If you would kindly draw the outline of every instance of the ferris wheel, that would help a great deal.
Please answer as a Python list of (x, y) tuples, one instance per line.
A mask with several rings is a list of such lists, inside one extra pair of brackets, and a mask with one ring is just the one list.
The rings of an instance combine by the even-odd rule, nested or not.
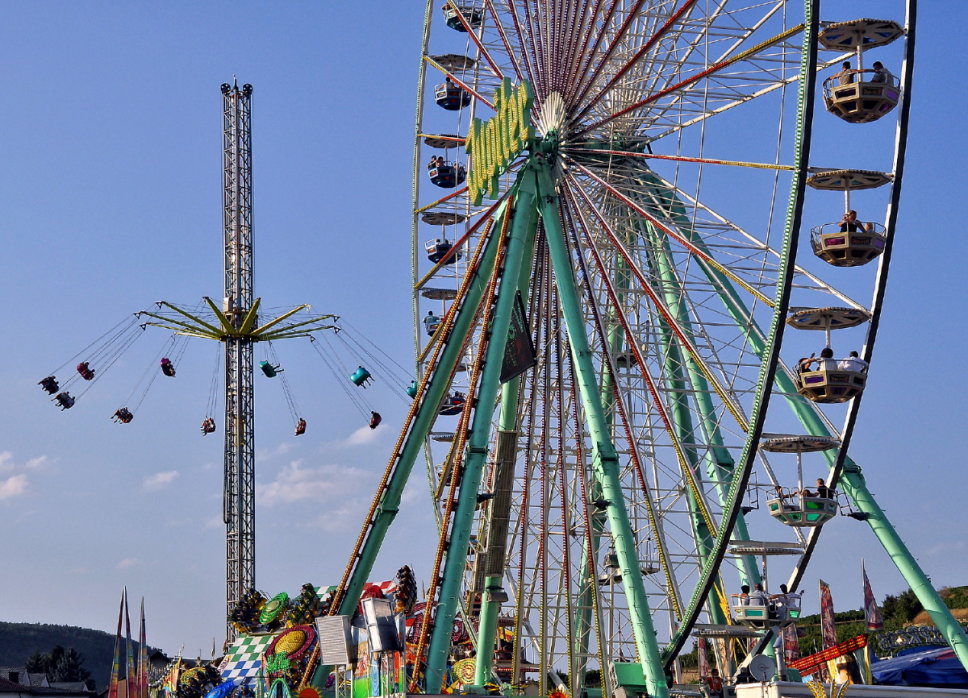
[[(716, 660), (727, 672), (771, 650), (769, 610), (756, 620), (732, 600), (742, 586), (799, 585), (821, 526), (867, 521), (891, 554), (908, 555), (847, 454), (874, 347), (897, 220), (913, 59), (914, 2), (896, 4), (897, 17), (885, 19), (824, 18), (820, 2), (636, 1), (547, 3), (485, 0), (426, 5), (414, 146), (413, 303), (418, 380), (413, 408), (353, 557), (364, 560), (386, 510), (393, 511), (420, 443), (442, 532), (427, 596), (437, 615), (413, 641), (427, 692), (436, 694), (453, 662), (469, 653), (477, 657), (469, 684), (538, 680), (541, 692), (591, 688), (593, 671), (607, 695), (619, 689), (662, 697), (691, 636), (716, 637)], [(731, 639), (753, 637), (762, 641), (746, 655), (731, 650)], [(863, 151), (836, 147), (847, 141), (865, 143)], [(351, 562), (343, 581), (362, 578)], [(467, 637), (470, 648), (463, 656), (454, 647)]]

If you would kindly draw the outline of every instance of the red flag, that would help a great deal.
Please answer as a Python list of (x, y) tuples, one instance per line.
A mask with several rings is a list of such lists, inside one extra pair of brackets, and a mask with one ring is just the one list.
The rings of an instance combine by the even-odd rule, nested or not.
[(864, 602), (866, 626), (868, 630), (878, 630), (883, 629), (884, 625), (876, 603), (876, 601), (865, 570), (863, 559), (862, 562), (862, 570), (864, 590)]
[(828, 584), (822, 580), (819, 580), (820, 596), (820, 610), (821, 630), (824, 649), (837, 645), (833, 603), (830, 589)]
[(121, 635), (122, 627), (122, 621), (125, 597), (123, 592), (120, 603), (116, 637), (112, 667), (109, 686), (108, 698), (118, 698), (118, 692), (120, 665)]

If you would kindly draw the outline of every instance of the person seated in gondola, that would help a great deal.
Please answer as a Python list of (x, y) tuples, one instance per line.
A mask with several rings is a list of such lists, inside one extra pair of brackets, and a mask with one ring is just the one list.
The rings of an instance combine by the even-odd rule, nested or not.
[(382, 416), (377, 412), (371, 410), (371, 417), (369, 421), (369, 429), (376, 429), (378, 425), (382, 422)]
[[(428, 254), (428, 259), (435, 264), (439, 262), (449, 253), (453, 246), (451, 242), (446, 239), (436, 239), (433, 245), (428, 243), (426, 247)], [(448, 262), (457, 260), (457, 255), (452, 255)]]
[(61, 409), (64, 410), (69, 409), (74, 406), (75, 402), (75, 398), (65, 391), (57, 394), (55, 398), (56, 402), (60, 405)]
[(162, 372), (165, 376), (172, 377), (176, 375), (175, 367), (169, 358), (165, 357), (160, 360), (160, 365)]
[(295, 430), (295, 435), (298, 436), (304, 434), (306, 430), (307, 423), (304, 418), (299, 418)]
[(76, 369), (83, 379), (89, 381), (93, 379), (95, 372), (94, 370), (90, 368), (88, 362), (84, 361), (77, 365)]
[(818, 498), (829, 499), (833, 499), (833, 491), (829, 487), (825, 485), (825, 480), (819, 477), (816, 481), (816, 495)]
[(427, 334), (432, 336), (442, 323), (442, 318), (434, 314), (432, 310), (423, 318), (423, 321)]
[(880, 61), (875, 61), (873, 64), (872, 76), (869, 81), (873, 83), (893, 83), (893, 76), (888, 69), (886, 69)]
[(444, 158), (440, 156), (432, 156), (427, 166), (430, 171), (444, 165), (445, 163)]
[(212, 433), (216, 430), (215, 420), (210, 417), (206, 417), (201, 424), (201, 430), (204, 436), (205, 435)]
[(439, 413), (446, 416), (450, 416), (458, 414), (462, 411), (467, 397), (460, 391), (454, 391), (444, 402)]
[(840, 232), (872, 232), (873, 227), (873, 223), (867, 223), (857, 220), (857, 212), (854, 210), (849, 210), (844, 215), (839, 223), (840, 228)]
[(47, 393), (53, 395), (59, 391), (59, 384), (54, 376), (48, 376), (38, 383)]
[(838, 360), (838, 369), (843, 370), (852, 371), (860, 373), (866, 372), (868, 368), (868, 363), (864, 360), (860, 358), (857, 351), (851, 351), (848, 357)]
[(133, 419), (133, 415), (127, 407), (124, 407), (117, 409), (113, 416), (114, 420), (125, 424), (130, 423)]

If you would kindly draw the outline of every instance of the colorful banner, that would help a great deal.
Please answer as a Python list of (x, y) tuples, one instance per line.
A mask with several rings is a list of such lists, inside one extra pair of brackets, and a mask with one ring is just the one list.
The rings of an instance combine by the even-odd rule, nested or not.
[(789, 624), (783, 627), (783, 635), (784, 659), (786, 664), (789, 665), (796, 661), (800, 658), (800, 653), (798, 632), (795, 624)]
[(121, 598), (114, 651), (114, 655), (113, 659), (109, 685), (108, 698), (118, 698), (119, 686), (120, 660), (121, 643), (122, 621), (125, 597), (123, 593)]
[(830, 648), (837, 644), (833, 603), (830, 589), (828, 584), (822, 580), (819, 580), (820, 596), (820, 611), (821, 631), (824, 648)]
[(142, 597), (141, 601), (138, 657), (137, 676), (137, 694), (138, 698), (149, 698), (148, 656), (147, 652), (145, 619), (144, 598)]
[(707, 653), (707, 644), (705, 636), (700, 636), (697, 643), (698, 663), (698, 672), (701, 679), (709, 676), (709, 663)]
[(862, 561), (862, 569), (864, 592), (864, 603), (866, 626), (868, 630), (879, 630), (884, 628), (883, 621), (878, 609), (874, 595)]
[(124, 610), (126, 622), (126, 673), (125, 678), (126, 694), (126, 698), (135, 698), (137, 695), (137, 681), (135, 676), (133, 651), (129, 610), (125, 587), (124, 596)]

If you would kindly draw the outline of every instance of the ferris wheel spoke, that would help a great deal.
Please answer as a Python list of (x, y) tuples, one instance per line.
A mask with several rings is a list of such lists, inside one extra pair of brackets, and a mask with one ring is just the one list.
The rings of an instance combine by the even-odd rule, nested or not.
[(494, 110), (494, 104), (490, 101), (482, 96), (479, 92), (466, 82), (457, 77), (453, 72), (449, 71), (432, 58), (428, 55), (423, 57), (427, 63), (441, 72), (452, 82), (467, 92), (478, 101)]
[[(601, 257), (590, 237), (586, 221), (580, 223), (585, 239), (585, 244), (591, 251), (599, 271), (599, 278), (606, 290), (610, 304), (607, 312), (616, 318), (623, 328), (627, 345), (632, 349), (652, 398), (655, 408), (676, 453), (681, 475), (688, 480), (694, 493), (698, 494), (700, 489), (697, 484), (664, 404), (664, 399), (641, 354), (613, 287), (606, 274), (602, 273), (604, 267)], [(619, 419), (626, 436), (633, 468), (643, 495), (650, 525), (656, 535), (657, 551), (662, 569), (667, 578), (667, 587), (670, 591), (670, 601), (677, 613), (681, 614), (680, 604), (671, 575), (671, 570), (665, 544), (659, 534), (659, 517), (653, 503), (644, 473), (644, 468), (622, 392), (613, 382), (612, 395)], [(596, 303), (590, 304), (599, 335), (599, 341), (605, 345), (603, 319)], [(615, 376), (617, 372), (612, 358), (607, 355), (602, 359), (608, 364), (607, 376)], [(712, 523), (708, 508), (702, 505), (701, 512), (708, 525)], [(586, 269), (582, 275), (591, 282), (591, 274)]]
[(706, 253), (700, 250), (694, 243), (687, 240), (637, 204), (611, 184), (574, 159), (569, 158), (571, 164), (590, 179), (594, 181), (630, 208), (637, 214), (643, 217), (669, 237), (677, 242), (687, 249), (695, 256), (732, 280), (753, 296), (766, 305), (772, 307), (773, 302), (763, 294), (741, 279), (735, 274)]
[[(636, 158), (646, 160), (654, 160), (687, 163), (720, 165), (758, 169), (792, 171), (794, 166), (772, 163), (764, 163), (683, 156), (668, 155), (637, 151), (603, 149), (597, 148), (593, 151), (597, 155), (610, 155), (622, 158)], [(561, 149), (563, 153), (574, 158), (588, 153), (587, 147), (589, 143), (585, 143), (574, 143)]]
[[(621, 46), (627, 34), (631, 29), (645, 0), (636, 0), (626, 14), (624, 21), (620, 24), (606, 49), (598, 59), (598, 65), (584, 80), (584, 85), (572, 99), (575, 103), (584, 101), (588, 92), (598, 77), (609, 63), (616, 50)], [(603, 24), (601, 33), (596, 41), (591, 57), (596, 57), (594, 53), (605, 35), (609, 22)], [(577, 115), (576, 120), (582, 116), (584, 111)], [(686, 0), (687, 5), (696, 0)]]
[(468, 20), (464, 14), (461, 7), (455, 3), (450, 5), (454, 11), (455, 15), (467, 34), (487, 63), (492, 74), (499, 79), (506, 77), (501, 69), (492, 57), (489, 51), (472, 25)]
[(599, 90), (592, 98), (585, 99), (589, 91), (599, 76), (609, 57), (623, 39), (625, 30), (630, 26), (635, 16), (636, 11), (641, 4), (631, 11), (624, 24), (603, 57), (598, 69), (589, 76), (585, 86), (577, 97), (576, 101), (585, 103), (583, 109), (574, 116), (574, 120), (578, 121), (593, 109), (628, 72), (638, 65), (640, 61), (652, 51), (656, 43), (662, 39), (691, 8), (697, 0), (686, 0), (683, 4), (671, 14), (664, 24), (651, 35), (626, 63), (614, 70), (614, 75)]
[(711, 76), (717, 75), (732, 66), (749, 59), (758, 53), (779, 43), (801, 32), (804, 25), (800, 25), (787, 30), (759, 44), (736, 55), (714, 64), (698, 72), (607, 115), (588, 125), (575, 130), (574, 137), (579, 137), (596, 130), (620, 117), (628, 115), (647, 106), (654, 104), (664, 97), (676, 94)]
[(517, 59), (517, 53), (512, 47), (506, 30), (499, 14), (495, 9), (493, 0), (485, 0), (484, 6), (494, 24), (504, 50), (504, 54), (508, 59), (519, 82), (525, 78)]
[(606, 233), (613, 248), (623, 259), (629, 270), (638, 280), (641, 288), (646, 294), (657, 311), (681, 344), (688, 355), (707, 380), (742, 430), (746, 431), (748, 425), (741, 409), (733, 400), (701, 356), (685, 331), (648, 281), (645, 274), (640, 270), (637, 262), (628, 251), (608, 222), (587, 196), (583, 189), (570, 181), (570, 191), (576, 192), (592, 210), (601, 229)]
[[(719, 212), (704, 204), (696, 198), (676, 187), (668, 180), (653, 172), (657, 180), (670, 191), (674, 191), (679, 198), (697, 212), (702, 212), (712, 221), (748, 241), (752, 245), (759, 247), (767, 254), (778, 262), (781, 257), (781, 252), (767, 242), (757, 238)], [(869, 308), (800, 265), (796, 265), (794, 283), (802, 287), (805, 280), (810, 282), (815, 290), (826, 293), (853, 308), (868, 311)], [(684, 231), (687, 237), (698, 245), (701, 245), (702, 236), (698, 234), (696, 222), (682, 226), (678, 226), (679, 230)], [(686, 219), (694, 221), (694, 217)]]
[[(591, 70), (592, 63), (606, 35), (604, 30), (595, 33), (594, 29), (604, 0), (600, 0), (596, 4), (589, 21), (584, 42), (584, 50), (577, 52), (577, 64), (579, 68), (577, 73), (573, 73), (571, 82), (572, 88), (564, 95), (568, 103), (574, 103), (577, 91), (581, 89), (584, 81), (583, 75), (587, 75)], [(610, 26), (612, 19), (618, 8), (620, 0), (613, 0), (598, 25), (604, 28)], [(593, 43), (589, 46), (588, 41), (594, 38)]]

